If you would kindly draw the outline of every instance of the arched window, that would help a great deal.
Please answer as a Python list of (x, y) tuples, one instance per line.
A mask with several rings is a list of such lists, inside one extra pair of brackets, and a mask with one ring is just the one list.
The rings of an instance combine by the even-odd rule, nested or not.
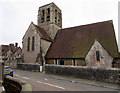
[(32, 51), (34, 51), (35, 47), (34, 43), (35, 41), (34, 35), (32, 38)]
[(41, 23), (45, 22), (44, 21), (45, 12), (46, 11), (42, 10), (41, 19)]
[(30, 37), (28, 37), (28, 39), (27, 50), (30, 51)]
[(96, 60), (99, 61), (100, 61), (100, 52), (98, 51), (96, 51)]
[(61, 13), (58, 13), (58, 25), (61, 25)]
[(57, 10), (55, 8), (55, 23), (57, 23)]
[(48, 8), (47, 11), (47, 21), (50, 21), (50, 8)]

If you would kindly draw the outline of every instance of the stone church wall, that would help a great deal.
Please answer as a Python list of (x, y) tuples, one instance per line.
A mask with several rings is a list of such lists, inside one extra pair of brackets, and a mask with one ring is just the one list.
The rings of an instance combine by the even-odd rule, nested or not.
[[(98, 41), (95, 41), (95, 42), (90, 50), (87, 55), (85, 59), (86, 63), (87, 66), (90, 67), (94, 67), (107, 68), (111, 68), (112, 66), (113, 59), (109, 54), (102, 46)], [(99, 51), (100, 53), (100, 61), (96, 61), (96, 51)]]
[[(32, 24), (31, 24), (29, 28), (28, 29), (28, 30), (25, 35), (23, 39), (23, 44), (22, 53), (24, 57), (24, 62), (27, 63), (35, 63), (36, 61), (37, 56), (40, 51), (40, 37), (36, 30), (36, 28), (35, 30)], [(33, 35), (35, 38), (35, 42), (34, 47), (35, 45), (34, 51), (32, 51), (32, 39)], [(28, 44), (28, 37), (30, 37), (30, 50), (29, 52), (27, 48)]]

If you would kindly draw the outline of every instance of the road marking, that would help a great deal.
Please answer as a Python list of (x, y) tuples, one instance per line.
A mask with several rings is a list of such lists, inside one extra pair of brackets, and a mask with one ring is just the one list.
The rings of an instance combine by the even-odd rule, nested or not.
[(45, 78), (44, 80), (49, 80)]
[(28, 79), (30, 78), (24, 77), (21, 78)]
[(20, 77), (19, 75), (15, 74), (14, 73), (15, 76)]
[(36, 81), (39, 83), (47, 85), (54, 87), (59, 88), (64, 90), (65, 88), (55, 85), (47, 83), (42, 82), (40, 81)]

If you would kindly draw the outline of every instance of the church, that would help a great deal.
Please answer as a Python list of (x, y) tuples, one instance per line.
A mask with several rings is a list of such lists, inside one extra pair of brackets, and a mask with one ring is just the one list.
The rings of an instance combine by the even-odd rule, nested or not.
[(62, 28), (62, 13), (60, 9), (53, 3), (52, 3), (39, 7), (38, 14), (37, 25), (32, 22), (31, 23), (22, 39), (22, 43), (23, 47), (22, 48), (22, 52), (24, 63), (28, 63), (39, 64), (42, 66), (46, 64), (62, 65), (79, 66), (97, 67), (104, 68), (109, 68), (114, 67), (118, 59), (118, 48), (115, 33), (113, 24), (112, 20), (90, 24), (79, 26), (67, 28)]
[(35, 63), (33, 64), (37, 63), (43, 65), (44, 62), (45, 64), (45, 56), (47, 52), (48, 49), (53, 41), (54, 37), (55, 37), (58, 30), (62, 28), (62, 15), (61, 10), (53, 3), (48, 4), (40, 7), (39, 6), (38, 15), (37, 25), (32, 22), (31, 23), (22, 39), (22, 54), (24, 57), (23, 59), (25, 63)]

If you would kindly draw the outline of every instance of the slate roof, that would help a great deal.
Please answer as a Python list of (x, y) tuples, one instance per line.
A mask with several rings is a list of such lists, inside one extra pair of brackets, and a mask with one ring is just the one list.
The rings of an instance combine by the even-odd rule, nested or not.
[(85, 58), (87, 54), (91, 48), (94, 43), (95, 40), (97, 40), (107, 51), (113, 58), (117, 58), (118, 56), (118, 49), (115, 34), (113, 24), (111, 20), (110, 21), (106, 21), (92, 24), (85, 25), (74, 27), (62, 29), (59, 30), (56, 36), (47, 53), (45, 57), (48, 58)]
[(37, 31), (39, 31), (41, 33), (42, 37), (42, 39), (49, 41), (53, 41), (52, 40), (48, 34), (46, 33), (45, 29), (34, 24), (35, 28), (36, 26)]
[(7, 45), (1, 45), (0, 47), (2, 55), (6, 54), (8, 52), (9, 48), (9, 46)]
[(20, 48), (21, 49), (20, 47), (17, 47), (9, 45), (1, 45), (0, 47), (2, 55), (8, 54), (6, 53), (10, 50), (9, 49), (11, 50), (13, 54)]

